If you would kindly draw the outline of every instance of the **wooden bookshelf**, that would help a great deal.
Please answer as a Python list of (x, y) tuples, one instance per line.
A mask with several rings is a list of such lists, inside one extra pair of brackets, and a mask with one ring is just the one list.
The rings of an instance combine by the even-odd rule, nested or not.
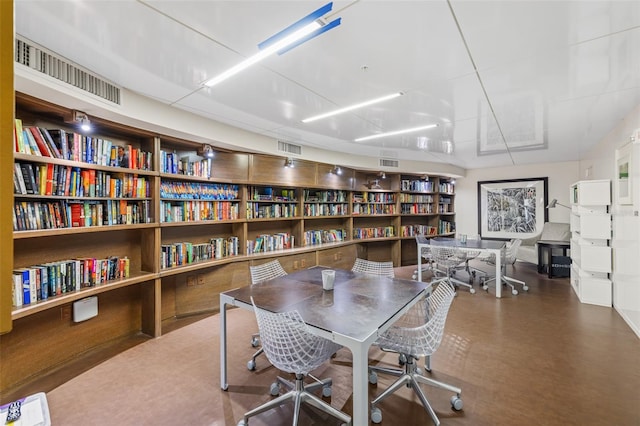
[[(10, 309), (13, 331), (0, 337), (0, 355), (4, 362), (25, 364), (16, 372), (2, 372), (1, 381), (10, 388), (59, 365), (67, 363), (83, 351), (141, 333), (155, 338), (172, 329), (175, 319), (219, 310), (219, 293), (249, 282), (249, 266), (277, 257), (287, 272), (319, 265), (349, 269), (356, 257), (393, 261), (396, 266), (416, 262), (414, 232), (437, 229), (443, 220), (455, 225), (454, 188), (446, 178), (429, 177), (429, 188), (419, 186), (422, 177), (390, 172), (382, 179), (381, 174), (344, 168), (336, 175), (334, 165), (294, 159), (294, 168), (285, 167), (285, 157), (233, 152), (213, 146), (213, 158), (200, 157), (203, 143), (159, 135), (92, 117), (95, 128), (91, 136), (149, 154), (146, 169), (20, 153), (13, 154), (14, 163), (83, 171), (112, 179), (141, 179), (146, 189), (134, 196), (73, 196), (58, 193), (16, 194), (15, 203), (79, 202), (100, 203), (146, 203), (144, 220), (91, 226), (68, 226), (50, 229), (13, 230), (13, 269), (30, 268), (41, 264), (81, 258), (127, 258), (130, 276), (69, 288), (63, 293)], [(79, 132), (67, 122), (72, 110), (16, 93), (16, 115), (25, 125)], [(72, 303), (89, 296), (99, 296), (99, 316), (88, 321), (74, 324), (71, 317)], [(27, 358), (14, 345), (26, 343), (29, 351), (45, 345), (56, 356)], [(47, 321), (45, 335), (37, 328), (40, 321)], [(269, 246), (255, 251), (257, 240)], [(446, 212), (438, 213), (439, 205), (446, 205)], [(419, 182), (408, 188), (405, 182)]]

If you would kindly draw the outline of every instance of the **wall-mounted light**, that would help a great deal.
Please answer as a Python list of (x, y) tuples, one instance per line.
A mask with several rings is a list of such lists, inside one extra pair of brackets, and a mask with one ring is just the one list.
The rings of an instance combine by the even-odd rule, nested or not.
[(568, 206), (558, 202), (557, 199), (554, 199), (545, 207), (550, 208), (555, 208), (557, 205), (570, 209), (572, 209)]
[(288, 158), (286, 158), (284, 167), (289, 168), (294, 168), (295, 166), (293, 159), (290, 157)]
[(331, 171), (331, 173), (336, 175), (340, 175), (342, 174), (342, 170), (339, 166), (335, 165)]
[(453, 186), (454, 185), (456, 184), (456, 180), (455, 179), (451, 179), (450, 182)]
[(429, 180), (429, 176), (426, 174), (425, 173), (422, 177), (423, 180), (427, 181)]
[(79, 124), (81, 129), (82, 130), (86, 132), (91, 131), (92, 127), (91, 128), (91, 123), (86, 113), (80, 111), (74, 110), (73, 113), (73, 121)]
[(386, 179), (386, 173), (382, 171), (380, 172), (379, 172), (378, 176), (382, 179)]
[(197, 150), (197, 154), (200, 156), (207, 158), (213, 158), (215, 154), (215, 151), (214, 151), (212, 146), (208, 144), (202, 144), (202, 146)]

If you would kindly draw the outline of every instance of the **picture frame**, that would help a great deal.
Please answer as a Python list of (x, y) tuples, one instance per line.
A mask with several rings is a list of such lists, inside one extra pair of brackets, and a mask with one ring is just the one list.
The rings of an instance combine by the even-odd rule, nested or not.
[(478, 234), (484, 239), (506, 240), (515, 238), (520, 239), (526, 239), (540, 234), (544, 225), (548, 220), (548, 177), (543, 177), (531, 178), (483, 181), (479, 181), (477, 185), (478, 215)]
[(634, 174), (632, 158), (633, 150), (633, 143), (631, 142), (621, 148), (616, 150), (616, 167), (614, 184), (615, 186), (615, 205), (633, 205), (633, 178)]

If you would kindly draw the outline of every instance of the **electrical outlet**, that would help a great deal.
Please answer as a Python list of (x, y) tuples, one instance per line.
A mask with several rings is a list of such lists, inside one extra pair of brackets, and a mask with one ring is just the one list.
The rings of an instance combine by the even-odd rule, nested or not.
[(301, 268), (305, 268), (306, 266), (305, 267), (306, 263), (306, 260), (304, 259), (303, 258), (300, 262), (300, 264)]
[(69, 306), (64, 306), (60, 308), (61, 320), (70, 320), (71, 318), (71, 307)]
[(203, 285), (205, 282), (205, 278), (204, 274), (199, 274), (197, 277), (197, 284), (199, 285)]
[(189, 287), (197, 285), (196, 284), (196, 277), (192, 275), (187, 277), (186, 285)]

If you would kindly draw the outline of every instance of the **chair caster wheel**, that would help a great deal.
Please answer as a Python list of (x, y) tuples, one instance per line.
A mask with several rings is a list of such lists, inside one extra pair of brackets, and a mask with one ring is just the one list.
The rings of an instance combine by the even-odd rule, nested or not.
[(406, 355), (404, 354), (400, 354), (398, 358), (398, 363), (400, 366), (404, 366), (406, 364), (407, 360)]
[(272, 383), (270, 386), (270, 393), (272, 396), (276, 396), (278, 395), (280, 390), (279, 387), (278, 383)]
[(329, 386), (324, 386), (322, 389), (322, 395), (325, 397), (330, 397), (332, 394), (332, 388)]
[(237, 426), (246, 426), (247, 424), (244, 420), (240, 420), (237, 424)]
[(472, 288), (471, 287), (470, 292), (471, 294), (475, 294), (476, 290)]
[(371, 372), (369, 375), (369, 383), (374, 385), (377, 384), (378, 377), (376, 372)]
[(376, 424), (377, 424), (381, 423), (382, 419), (382, 414), (380, 409), (378, 408), (373, 408), (371, 411), (371, 421)]
[(482, 289), (483, 287), (483, 291), (484, 290), (488, 292), (489, 287), (487, 285), (483, 285)]
[(512, 294), (514, 295), (518, 295), (518, 291), (514, 289), (513, 291), (512, 289)]
[(450, 401), (453, 409), (457, 411), (458, 411), (462, 410), (463, 406), (463, 401), (459, 396), (455, 395), (453, 396), (452, 396)]
[(251, 342), (251, 346), (254, 347), (254, 348), (259, 346), (259, 339), (256, 337), (252, 337)]
[(417, 274), (413, 274), (412, 276), (412, 280), (416, 280), (417, 278)]
[(253, 360), (251, 360), (247, 362), (247, 369), (250, 371), (254, 371), (256, 368), (256, 362)]
[(529, 289), (529, 287), (525, 285), (524, 287), (523, 285), (523, 290), (526, 291), (530, 290)]

